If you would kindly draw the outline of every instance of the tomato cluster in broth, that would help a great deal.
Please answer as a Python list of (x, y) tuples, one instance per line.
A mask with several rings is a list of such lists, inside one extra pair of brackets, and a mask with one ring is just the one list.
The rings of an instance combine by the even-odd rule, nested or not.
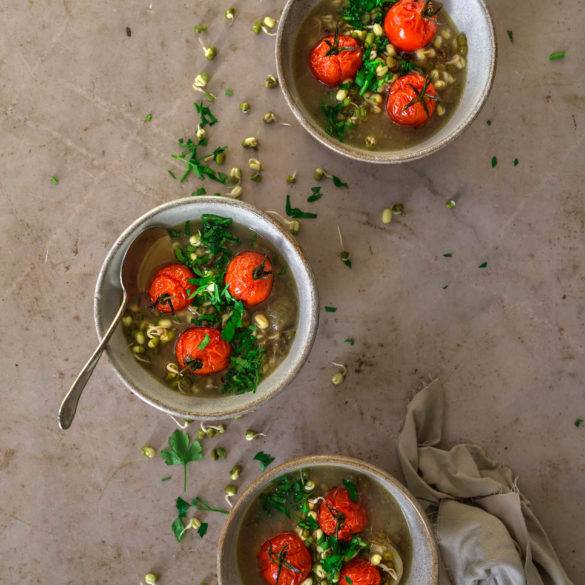
[(348, 478), (342, 470), (313, 469), (278, 478), (250, 508), (243, 521), (238, 543), (238, 556), (242, 585), (301, 585), (310, 581), (314, 583), (353, 583), (357, 585), (397, 585), (404, 574), (404, 562), (408, 562), (410, 551), (408, 545), (406, 524), (396, 503), (389, 501), (381, 489), (364, 477)]
[(168, 248), (150, 253), (147, 258), (156, 258), (156, 263), (142, 271), (150, 276), (144, 286), (145, 292), (130, 302), (130, 309), (123, 319), (124, 331), (134, 357), (158, 378), (180, 392), (190, 394), (225, 392), (238, 393), (254, 391), (262, 379), (277, 367), (287, 353), (294, 336), (297, 317), (297, 300), (295, 284), (278, 253), (253, 232), (233, 226), (231, 219), (209, 214), (203, 216), (200, 223), (188, 222), (183, 226), (169, 230), (172, 240), (172, 248), (162, 240), (160, 245)]
[(348, 0), (341, 6), (332, 0), (322, 0), (307, 16), (296, 41), (294, 73), (297, 92), (307, 108), (333, 137), (351, 144), (372, 149), (398, 149), (424, 140), (444, 124), (459, 101), (465, 81), (467, 37), (458, 31), (444, 8), (430, 0), (386, 0), (368, 12), (363, 9), (364, 3)]

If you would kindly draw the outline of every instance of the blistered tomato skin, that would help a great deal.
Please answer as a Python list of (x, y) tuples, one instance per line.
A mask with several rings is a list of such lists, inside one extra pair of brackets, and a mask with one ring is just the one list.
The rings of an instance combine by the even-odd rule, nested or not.
[(375, 566), (371, 564), (368, 560), (361, 558), (356, 558), (345, 564), (341, 570), (339, 582), (342, 585), (352, 584), (353, 585), (381, 585), (381, 577), (380, 570)]
[(434, 39), (437, 29), (436, 18), (425, 14), (428, 4), (428, 0), (400, 0), (389, 9), (384, 20), (384, 29), (388, 39), (397, 49), (408, 52), (413, 52), (426, 46)]
[(312, 557), (310, 552), (297, 534), (290, 532), (285, 532), (277, 535), (264, 542), (257, 556), (259, 570), (263, 580), (268, 585), (300, 585), (310, 575), (312, 564)]
[[(418, 73), (411, 73), (397, 79), (391, 86), (386, 104), (386, 111), (391, 120), (397, 124), (404, 126), (419, 127), (427, 123), (434, 113), (436, 108), (436, 101), (437, 93), (432, 83), (427, 84), (424, 98), (417, 98), (427, 82), (424, 76)], [(423, 99), (426, 105), (426, 109), (422, 102)]]
[[(221, 338), (221, 334), (219, 330), (209, 327), (193, 327), (185, 330), (179, 337), (175, 347), (176, 358), (180, 369), (186, 368), (194, 360), (201, 367), (189, 367), (189, 373), (197, 375), (208, 375), (223, 371), (229, 366), (231, 350), (230, 344)], [(206, 336), (210, 336), (208, 342), (205, 344)], [(204, 345), (201, 349), (199, 345)]]
[(187, 279), (195, 277), (190, 269), (182, 264), (175, 263), (163, 267), (157, 271), (149, 286), (148, 295), (153, 305), (159, 312), (168, 313), (185, 309), (190, 303), (187, 292), (187, 288), (192, 288)]
[(253, 306), (263, 302), (270, 296), (272, 290), (273, 282), (272, 266), (268, 257), (264, 254), (252, 251), (246, 251), (238, 254), (229, 262), (226, 272), (225, 282), (228, 286), (229, 293), (236, 299), (242, 301), (248, 306)]
[(338, 36), (336, 48), (334, 44), (336, 39), (331, 35), (323, 38), (312, 50), (309, 59), (309, 64), (314, 77), (326, 85), (332, 87), (337, 86), (349, 79), (353, 79), (362, 65), (362, 48), (359, 42), (352, 37), (345, 35)]
[(318, 513), (318, 523), (323, 532), (328, 535), (333, 535), (337, 533), (338, 540), (349, 540), (353, 535), (363, 531), (366, 527), (368, 522), (367, 513), (361, 503), (352, 501), (347, 490), (341, 487), (335, 487), (328, 492), (323, 500), (320, 501)]

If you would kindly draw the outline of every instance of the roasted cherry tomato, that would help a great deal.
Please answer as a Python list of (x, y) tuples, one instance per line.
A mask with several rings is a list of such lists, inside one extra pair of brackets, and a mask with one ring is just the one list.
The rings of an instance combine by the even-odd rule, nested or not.
[(432, 6), (430, 0), (400, 0), (388, 10), (384, 22), (384, 27), (388, 40), (399, 50), (411, 52), (426, 46), (434, 39), (437, 29), (437, 24), (432, 11)]
[(230, 344), (221, 338), (221, 334), (219, 330), (209, 327), (193, 327), (186, 330), (179, 336), (175, 348), (175, 354), (180, 369), (188, 368), (189, 372), (196, 375), (206, 375), (219, 372), (227, 368), (230, 360), (231, 348)]
[(327, 86), (337, 86), (349, 79), (353, 79), (360, 68), (362, 63), (362, 48), (359, 42), (352, 37), (345, 35), (333, 36), (325, 36), (312, 50), (309, 59), (309, 65), (314, 76)]
[(155, 307), (159, 312), (168, 313), (185, 309), (190, 303), (187, 293), (187, 289), (191, 288), (187, 279), (194, 278), (194, 275), (189, 268), (181, 264), (176, 263), (165, 266), (157, 271), (149, 286), (148, 294), (151, 301)]
[(225, 277), (225, 282), (231, 295), (236, 299), (243, 301), (246, 305), (251, 306), (256, 305), (266, 300), (271, 293), (273, 282), (272, 266), (270, 261), (266, 255), (258, 252), (246, 251), (238, 254), (232, 259), (228, 265)]
[(297, 534), (290, 532), (286, 532), (277, 535), (264, 542), (258, 554), (258, 565), (263, 580), (269, 585), (299, 585), (310, 575), (312, 564), (312, 557), (310, 552)]
[(367, 525), (367, 515), (365, 510), (361, 503), (352, 501), (347, 489), (340, 487), (335, 487), (328, 492), (323, 500), (320, 501), (318, 513), (318, 523), (323, 532), (328, 535), (337, 535), (338, 540), (349, 540), (352, 536), (364, 530)]
[(347, 585), (351, 584), (356, 585), (381, 585), (381, 575), (379, 569), (367, 560), (362, 558), (355, 558), (343, 566), (340, 574), (339, 585)]
[(386, 105), (387, 114), (396, 124), (408, 126), (418, 127), (427, 123), (434, 113), (436, 108), (437, 94), (432, 82), (419, 73), (410, 73), (399, 78), (391, 85)]

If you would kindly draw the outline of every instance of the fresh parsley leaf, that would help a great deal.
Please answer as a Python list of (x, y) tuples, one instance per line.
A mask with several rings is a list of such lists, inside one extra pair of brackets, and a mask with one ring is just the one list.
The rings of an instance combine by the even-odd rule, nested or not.
[(513, 32), (512, 30), (507, 30), (507, 35), (511, 43), (515, 42), (514, 41), (514, 37)]
[(575, 422), (574, 423), (577, 428), (581, 427), (585, 421), (583, 418), (579, 417), (575, 420)]
[(334, 175), (332, 175), (332, 179), (335, 186), (339, 188), (343, 188), (343, 187), (347, 188), (348, 187), (348, 183), (344, 182), (343, 180), (338, 177)]
[(237, 329), (241, 327), (245, 310), (242, 301), (236, 301), (232, 309), (232, 312), (230, 316), (227, 320), (221, 334), (222, 338), (226, 341), (231, 342), (234, 338)]
[(299, 476), (290, 474), (282, 476), (272, 482), (270, 489), (261, 494), (260, 499), (264, 513), (271, 515), (274, 510), (281, 513), (292, 519), (292, 512), (298, 512), (304, 516), (310, 511), (308, 501), (311, 497), (310, 493), (305, 490), (305, 481), (303, 472), (301, 470)]
[(333, 313), (334, 313), (337, 311), (337, 307), (333, 306), (325, 306), (324, 308), (326, 312)]
[(485, 261), (483, 262), (479, 265), (480, 270), (481, 269), (483, 269), (487, 267), (489, 262)]
[(178, 542), (181, 542), (186, 530), (181, 518), (177, 517), (173, 522), (171, 526), (171, 529), (176, 538)]
[(57, 176), (53, 175), (50, 179), (50, 183), (55, 186), (59, 184), (59, 179)]
[(349, 337), (344, 340), (344, 343), (346, 343), (352, 346), (356, 343), (355, 342), (354, 338), (350, 337)]
[(198, 346), (198, 349), (201, 350), (205, 349), (209, 343), (211, 339), (209, 335), (207, 333), (204, 338), (201, 341)]
[(216, 116), (212, 112), (209, 107), (205, 106), (203, 102), (195, 103), (193, 104), (200, 117), (200, 125), (202, 128), (206, 126), (213, 126), (218, 120)]
[(498, 162), (498, 160), (496, 156), (492, 156), (491, 161), (491, 167), (494, 168), (497, 166)]
[(197, 497), (192, 500), (191, 504), (196, 508), (201, 511), (216, 512), (228, 515), (229, 511), (223, 508), (215, 507), (211, 505), (200, 497)]
[(259, 461), (260, 465), (260, 470), (263, 471), (273, 462), (275, 458), (268, 454), (260, 450), (252, 459)]
[(202, 522), (198, 530), (197, 531), (200, 537), (203, 538), (207, 532), (208, 528), (208, 523), (204, 522)]
[(151, 113), (147, 113), (144, 117), (144, 122), (147, 123), (151, 122), (153, 119), (153, 114)]
[(564, 59), (566, 55), (566, 51), (557, 51), (552, 53), (548, 56), (550, 61), (555, 61)]
[(307, 201), (308, 202), (314, 202), (318, 200), (325, 194), (321, 192), (321, 187), (319, 186), (313, 186), (315, 187), (311, 187), (312, 194), (308, 196)]
[(343, 482), (344, 487), (347, 489), (351, 502), (359, 502), (359, 497), (357, 487), (354, 481), (350, 479), (344, 479)]
[(290, 195), (287, 194), (286, 198), (285, 211), (288, 216), (293, 218), (302, 219), (313, 219), (317, 217), (317, 214), (310, 212), (305, 212), (297, 208), (292, 207), (290, 200)]
[(203, 452), (201, 444), (198, 440), (191, 442), (188, 433), (179, 430), (175, 430), (168, 439), (168, 448), (161, 450), (161, 456), (167, 465), (182, 465), (184, 468), (184, 491), (188, 490), (187, 489), (188, 464), (192, 462), (203, 459)]
[(205, 188), (204, 187), (200, 187), (197, 189), (192, 194), (192, 196), (198, 196), (205, 195), (207, 192)]
[(184, 518), (187, 514), (188, 511), (190, 507), (190, 504), (186, 501), (180, 497), (178, 497), (176, 501), (176, 506), (179, 518)]
[(519, 162), (519, 159), (517, 158), (516, 157), (513, 161), (513, 165), (516, 166), (518, 166)]

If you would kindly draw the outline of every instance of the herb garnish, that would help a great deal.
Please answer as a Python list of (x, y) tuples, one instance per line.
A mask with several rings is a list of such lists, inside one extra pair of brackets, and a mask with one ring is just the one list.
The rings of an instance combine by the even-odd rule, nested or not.
[(557, 51), (552, 53), (548, 56), (550, 61), (555, 61), (564, 59), (566, 55), (566, 51)]
[(207, 333), (205, 336), (199, 344), (198, 347), (199, 350), (202, 350), (206, 348), (209, 343), (211, 339), (209, 335)]
[(384, 12), (384, 7), (388, 4), (393, 4), (398, 0), (347, 0), (342, 15), (342, 19), (353, 27), (359, 29), (364, 27), (362, 18), (365, 13), (371, 13), (372, 23), (381, 23)]
[(350, 479), (344, 479), (343, 482), (344, 487), (347, 489), (351, 502), (359, 502), (359, 497), (357, 487), (354, 481)]
[(224, 91), (225, 96), (230, 97), (232, 97), (234, 94), (234, 92), (232, 88), (226, 88), (225, 93)]
[(483, 269), (487, 267), (488, 266), (488, 262), (486, 261), (482, 262), (478, 267), (481, 269)]
[(237, 394), (251, 391), (255, 391), (261, 380), (264, 354), (263, 348), (259, 346), (254, 336), (255, 326), (250, 326), (247, 328), (236, 332), (232, 341), (232, 352), (230, 358), (230, 367), (226, 374), (223, 388), (225, 392)]
[(53, 175), (50, 179), (51, 184), (55, 186), (59, 184), (59, 179), (57, 176)]
[(575, 420), (575, 422), (574, 423), (577, 428), (581, 427), (585, 421), (583, 418), (579, 417)]
[(496, 156), (492, 156), (491, 161), (491, 167), (494, 168), (497, 166), (498, 160)]
[(291, 519), (293, 512), (299, 512), (304, 515), (308, 514), (309, 510), (308, 501), (310, 497), (310, 493), (305, 490), (305, 480), (302, 470), (298, 477), (290, 475), (281, 476), (272, 482), (272, 489), (261, 494), (260, 498), (263, 510), (268, 514), (277, 511)]
[(311, 212), (307, 212), (300, 210), (302, 209), (292, 207), (290, 200), (290, 195), (287, 194), (286, 198), (285, 209), (286, 214), (290, 217), (298, 219), (313, 219), (317, 217), (317, 214)]
[(324, 308), (326, 312), (334, 313), (337, 311), (337, 307), (333, 306), (325, 306)]
[(308, 202), (314, 202), (318, 200), (325, 194), (321, 192), (321, 187), (319, 186), (313, 186), (315, 187), (311, 187), (311, 190), (312, 194), (308, 196), (307, 201)]
[(324, 128), (326, 133), (340, 141), (343, 142), (346, 131), (354, 127), (354, 124), (349, 114), (344, 108), (343, 102), (337, 102), (332, 105), (322, 101), (321, 106), (321, 110), (324, 116), (325, 120)]
[(518, 166), (519, 162), (519, 159), (517, 158), (516, 157), (513, 161), (513, 165), (516, 166)]
[(514, 37), (513, 32), (512, 30), (507, 30), (507, 35), (511, 43), (515, 42), (514, 41)]
[(151, 113), (147, 113), (144, 117), (144, 122), (147, 123), (151, 122), (153, 119), (153, 114)]
[(187, 491), (187, 486), (188, 466), (191, 462), (203, 459), (203, 448), (198, 440), (191, 442), (188, 433), (179, 430), (175, 430), (168, 439), (169, 448), (161, 450), (161, 456), (167, 465), (182, 465), (184, 468), (184, 491)]
[(268, 454), (260, 450), (252, 459), (259, 461), (260, 465), (260, 470), (263, 471), (273, 462), (275, 458)]
[(349, 337), (344, 340), (344, 343), (346, 343), (352, 346), (356, 343), (355, 342), (354, 338), (350, 337)]
[(443, 254), (443, 257), (450, 258), (454, 255), (453, 254), (452, 252), (447, 252)]
[(171, 525), (171, 530), (175, 536), (178, 542), (181, 542), (186, 532), (192, 528), (196, 529), (202, 539), (207, 532), (208, 527), (208, 523), (202, 522), (195, 518), (191, 519), (186, 525), (183, 522), (183, 518), (185, 518), (190, 507), (189, 503), (180, 497), (178, 497), (176, 501), (176, 506), (178, 515)]

